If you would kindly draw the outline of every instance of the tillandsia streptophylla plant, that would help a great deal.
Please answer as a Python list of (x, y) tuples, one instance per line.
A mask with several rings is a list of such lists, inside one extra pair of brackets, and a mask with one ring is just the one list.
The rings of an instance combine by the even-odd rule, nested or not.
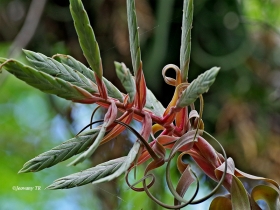
[[(204, 125), (202, 120), (203, 106), (203, 95), (213, 83), (220, 69), (214, 67), (200, 75), (189, 84), (188, 75), (191, 46), (191, 33), (193, 14), (193, 0), (184, 0), (183, 9), (182, 33), (180, 55), (180, 68), (172, 64), (166, 65), (161, 72), (166, 83), (175, 87), (174, 95), (167, 108), (163, 107), (150, 90), (146, 87), (145, 78), (143, 73), (134, 0), (127, 0), (127, 13), (130, 47), (134, 77), (124, 63), (115, 62), (117, 75), (128, 94), (122, 93), (110, 82), (103, 77), (103, 71), (98, 44), (81, 0), (70, 0), (70, 9), (83, 53), (91, 68), (90, 69), (69, 55), (57, 54), (52, 57), (48, 57), (42, 54), (24, 50), (25, 55), (31, 66), (25, 65), (17, 60), (0, 58), (0, 69), (3, 68), (28, 84), (44, 92), (54, 94), (65, 99), (84, 104), (96, 104), (107, 109), (104, 119), (95, 122), (91, 122), (73, 138), (50, 150), (41, 154), (25, 163), (19, 173), (36, 172), (52, 166), (73, 156), (79, 154), (69, 165), (75, 165), (90, 157), (100, 145), (104, 144), (118, 136), (126, 128), (136, 135), (137, 139), (127, 156), (108, 161), (86, 170), (56, 180), (46, 189), (63, 189), (76, 187), (90, 183), (94, 184), (111, 180), (125, 173), (125, 180), (131, 189), (137, 191), (145, 191), (148, 196), (159, 205), (168, 209), (179, 209), (190, 204), (197, 204), (203, 202), (214, 194), (221, 185), (228, 189), (229, 195), (215, 197), (208, 209), (261, 209), (256, 201), (263, 199), (271, 210), (280, 209), (279, 198), (279, 185), (273, 180), (247, 174), (235, 168), (233, 159), (227, 157), (225, 152), (217, 140), (204, 130)], [(151, 170), (160, 167), (166, 167), (166, 178), (168, 187), (174, 198), (173, 205), (164, 203), (151, 194), (150, 189), (156, 180)], [(211, 193), (203, 198), (196, 198), (199, 187), (199, 180), (189, 165), (183, 162), (183, 155), (190, 155), (204, 173), (218, 183)], [(150, 160), (141, 179), (133, 184), (129, 182), (128, 173), (139, 165)], [(247, 192), (239, 178), (242, 177), (266, 181), (269, 185), (258, 185), (251, 192)], [(172, 184), (170, 174), (170, 163), (178, 153), (177, 167), (181, 175), (176, 188)], [(196, 190), (190, 200), (185, 200), (184, 196), (192, 183), (196, 183)], [(128, 124), (134, 119), (142, 123), (142, 129), (139, 133)], [(221, 148), (222, 154), (218, 153), (209, 143), (206, 139), (216, 141)], [(175, 79), (166, 76), (167, 69), (173, 69), (176, 73)], [(197, 98), (200, 102), (200, 109), (196, 111), (194, 104)], [(99, 127), (91, 128), (97, 122), (103, 122)], [(142, 187), (135, 186), (142, 182)], [(118, 112), (123, 114), (117, 117)], [(171, 150), (167, 154), (166, 150)]]

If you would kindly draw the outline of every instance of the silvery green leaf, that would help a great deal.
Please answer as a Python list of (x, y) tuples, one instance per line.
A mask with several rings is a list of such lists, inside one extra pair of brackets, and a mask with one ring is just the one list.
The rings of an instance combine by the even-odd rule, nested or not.
[(107, 78), (102, 77), (102, 79), (105, 85), (109, 96), (113, 98), (117, 99), (121, 102), (123, 102), (123, 93), (120, 92), (111, 82), (106, 79)]
[[(60, 62), (66, 65), (67, 65), (83, 74), (89, 78), (95, 83), (96, 83), (96, 80), (93, 74), (92, 75), (92, 71), (83, 64), (72, 57), (68, 55), (57, 54), (57, 55), (53, 56), (56, 58), (54, 59), (59, 59)], [(108, 92), (108, 95), (113, 98), (117, 99), (121, 102), (123, 102), (123, 94), (109, 81), (104, 77), (102, 77), (102, 79), (105, 85)]]
[(78, 35), (80, 45), (85, 56), (88, 62), (92, 69), (101, 80), (103, 73), (99, 47), (97, 42), (92, 28), (90, 24), (88, 16), (85, 10), (81, 0), (70, 0), (70, 9), (72, 17), (74, 21), (75, 28)]
[(123, 157), (119, 158), (102, 163), (96, 166), (80, 172), (76, 173), (60, 178), (56, 180), (49, 186), (45, 189), (52, 189), (50, 190), (59, 189), (66, 189), (84, 185), (90, 183), (94, 181), (112, 174), (119, 169), (122, 165), (126, 158), (127, 157)]
[(95, 140), (99, 132), (100, 128), (97, 128), (84, 132), (73, 138), (65, 142), (58, 146), (57, 146), (50, 150), (41, 154), (25, 163), (23, 167), (19, 172), (20, 173), (31, 172), (36, 172), (41, 170), (52, 166), (57, 164), (58, 163), (66, 160), (73, 156), (82, 152), (86, 150)]
[(81, 88), (61, 79), (37, 70), (18, 61), (11, 59), (8, 60), (0, 57), (1, 68), (4, 68), (12, 74), (13, 74), (18, 78), (24, 81), (28, 84), (42, 91), (47, 93), (54, 94), (63, 98), (68, 99), (75, 101), (81, 101), (95, 98), (89, 92)]
[(184, 0), (183, 10), (182, 31), (181, 41), (180, 56), (180, 68), (182, 72), (181, 76), (183, 82), (187, 81), (188, 75), (188, 71), (190, 59), (191, 45), (191, 33), (193, 17), (193, 0)]
[(141, 59), (141, 55), (139, 38), (138, 31), (137, 20), (135, 6), (135, 1), (133, 0), (127, 0), (127, 17), (128, 23), (129, 39), (131, 55), (133, 68), (134, 72), (134, 76), (136, 76), (138, 71), (140, 67)]
[(155, 114), (157, 116), (162, 117), (164, 113), (165, 109), (161, 103), (161, 102), (157, 100), (153, 93), (147, 88), (146, 101), (145, 108), (149, 110)]
[(129, 103), (133, 102), (135, 97), (136, 92), (136, 88), (134, 79), (130, 72), (130, 70), (126, 67), (124, 63), (121, 63), (115, 62), (115, 66), (117, 75), (123, 86), (127, 92), (129, 97)]
[(113, 179), (118, 177), (125, 172), (126, 172), (131, 165), (134, 161), (136, 157), (140, 147), (140, 144), (137, 140), (127, 156), (108, 161), (104, 163), (98, 165), (92, 168), (76, 173), (58, 179), (54, 181), (51, 185), (46, 188), (49, 189), (66, 189), (75, 187), (87, 184), (91, 182), (94, 184), (112, 180)]
[(26, 57), (31, 64), (38, 70), (46, 73), (51, 75), (51, 76), (60, 78), (86, 90), (91, 93), (96, 93), (98, 92), (98, 88), (96, 84), (77, 70), (72, 68), (67, 65), (61, 63), (52, 58), (50, 58), (40, 53), (36, 53), (28, 50), (23, 50), (26, 55)]
[(87, 68), (84, 64), (70, 56), (70, 55), (57, 54), (53, 56), (53, 58), (63, 64), (67, 65), (76, 71), (78, 71), (85, 76), (95, 83), (96, 83), (96, 79), (95, 78), (94, 73), (91, 69)]
[(116, 104), (113, 102), (112, 102), (106, 113), (104, 117), (104, 121), (99, 131), (98, 135), (93, 143), (88, 149), (72, 162), (68, 165), (75, 165), (90, 157), (99, 146), (106, 132), (107, 127), (111, 125), (117, 117), (118, 110)]
[(115, 172), (111, 174), (100, 178), (93, 181), (92, 184), (102, 183), (103, 182), (110, 181), (118, 177), (128, 170), (131, 165), (134, 161), (138, 153), (140, 146), (141, 145), (139, 141), (136, 141), (133, 146), (129, 153), (125, 158), (120, 167)]
[(214, 82), (218, 73), (220, 68), (216, 67), (213, 67), (197, 77), (196, 79), (192, 81), (190, 85), (188, 86), (186, 90), (184, 90), (176, 105), (177, 107), (181, 107), (182, 108), (187, 106), (195, 102), (195, 101), (199, 96), (200, 95), (206, 92), (207, 92), (210, 87)]
[(89, 147), (89, 148), (80, 155), (74, 160), (70, 163), (69, 162), (68, 166), (76, 165), (81, 162), (90, 157), (96, 149), (100, 144), (100, 143), (104, 136), (106, 132), (106, 128), (103, 126), (102, 126), (94, 142)]

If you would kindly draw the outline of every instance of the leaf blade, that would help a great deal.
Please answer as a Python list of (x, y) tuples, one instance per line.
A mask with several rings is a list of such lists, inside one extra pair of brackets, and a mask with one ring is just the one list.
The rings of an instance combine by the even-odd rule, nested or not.
[(61, 79), (47, 74), (43, 72), (37, 70), (18, 61), (11, 59), (8, 60), (0, 57), (0, 64), (2, 64), (0, 68), (4, 68), (12, 74), (18, 78), (22, 80), (28, 84), (46, 93), (53, 94), (66, 99), (71, 100), (81, 101), (86, 100), (94, 101), (95, 97), (87, 91), (81, 88)]
[(136, 87), (134, 79), (129, 70), (125, 65), (124, 63), (113, 62), (115, 63), (115, 66), (117, 75), (123, 86), (127, 92), (129, 97), (129, 103), (131, 103), (134, 101), (136, 93)]
[(55, 147), (50, 150), (39, 155), (25, 163), (21, 170), (20, 169), (19, 173), (33, 172), (36, 172), (52, 166), (57, 164), (58, 163), (66, 160), (73, 156), (82, 152), (86, 150), (92, 143), (95, 139), (98, 133), (99, 129), (100, 128), (96, 128), (82, 133), (79, 135), (73, 138), (66, 141), (60, 145)]
[(141, 54), (139, 38), (138, 31), (137, 20), (135, 6), (135, 1), (133, 0), (127, 0), (127, 15), (128, 23), (129, 39), (131, 55), (133, 68), (134, 74), (136, 76), (141, 65), (140, 66), (141, 60)]
[(103, 73), (99, 47), (92, 28), (90, 24), (88, 16), (85, 10), (81, 0), (70, 0), (70, 10), (72, 17), (74, 21), (75, 28), (78, 35), (80, 45), (84, 54), (88, 62), (92, 69), (101, 80)]
[(251, 208), (250, 206), (250, 202), (248, 197), (247, 192), (242, 183), (237, 177), (233, 175), (232, 181), (231, 194), (232, 206), (234, 210), (247, 210)]
[(214, 82), (218, 73), (220, 68), (216, 67), (213, 67), (197, 77), (196, 79), (192, 81), (190, 85), (188, 86), (186, 90), (184, 90), (181, 96), (177, 102), (176, 107), (180, 107), (181, 108), (185, 107), (193, 103), (199, 96), (200, 95), (206, 92), (207, 92), (210, 87)]
[(183, 10), (182, 27), (181, 43), (180, 52), (180, 67), (182, 74), (181, 73), (181, 78), (183, 82), (187, 81), (188, 77), (188, 71), (190, 59), (191, 45), (191, 32), (193, 17), (193, 0), (184, 0)]
[(133, 146), (129, 153), (126, 157), (120, 168), (110, 175), (94, 181), (92, 184), (95, 184), (107, 181), (111, 181), (113, 179), (118, 177), (129, 169), (130, 166), (134, 161), (137, 155), (141, 145), (139, 141), (136, 141)]
[[(69, 55), (58, 54), (54, 56), (54, 58), (59, 59), (60, 62), (78, 71), (83, 74), (90, 79), (95, 83), (96, 83), (96, 80), (93, 73), (91, 69), (87, 68), (86, 66)], [(104, 77), (102, 77), (102, 79), (105, 85), (108, 92), (108, 95), (113, 98), (117, 99), (121, 102), (123, 102), (123, 94), (120, 90)]]
[(81, 186), (102, 178), (102, 177), (113, 173), (120, 168), (122, 164), (124, 161), (125, 157), (121, 157), (121, 158), (114, 159), (98, 165), (92, 168), (76, 173), (60, 178), (56, 180), (49, 186), (45, 189), (52, 189), (50, 190), (59, 189), (67, 189), (72, 188), (77, 186)]
[(98, 89), (95, 83), (93, 83), (90, 79), (86, 77), (78, 71), (73, 69), (67, 65), (61, 63), (52, 58), (50, 58), (40, 53), (36, 53), (28, 50), (23, 50), (26, 55), (27, 60), (34, 65), (35, 69), (46, 73), (54, 77), (57, 77), (69, 82), (72, 84), (82, 88), (86, 90), (91, 93), (97, 93)]
[(264, 200), (267, 204), (269, 206), (270, 210), (276, 209), (280, 209), (279, 192), (279, 190), (277, 190), (269, 186), (265, 185), (259, 185), (255, 187), (254, 188), (251, 193), (252, 197), (255, 201), (262, 200)]

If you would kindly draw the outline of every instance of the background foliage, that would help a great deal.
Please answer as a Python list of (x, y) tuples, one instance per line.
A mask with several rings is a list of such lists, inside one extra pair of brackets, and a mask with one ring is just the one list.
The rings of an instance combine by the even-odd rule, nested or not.
[[(209, 93), (205, 95), (205, 106), (204, 117), (206, 129), (212, 132), (221, 142), (227, 151), (228, 156), (234, 157), (237, 167), (253, 174), (268, 177), (280, 182), (279, 158), (280, 148), (280, 19), (279, 11), (280, 3), (272, 0), (267, 1), (255, 0), (245, 1), (225, 0), (197, 0), (195, 3), (194, 20), (192, 32), (192, 50), (189, 76), (191, 81), (200, 73), (213, 66), (221, 66), (221, 71)], [(76, 167), (64, 167), (69, 161), (39, 173), (17, 175), (18, 171), (27, 160), (70, 138), (89, 122), (93, 107), (88, 105), (73, 104), (59, 98), (41, 93), (4, 72), (0, 76), (0, 138), (1, 148), (0, 170), (2, 174), (0, 184), (0, 201), (1, 209), (47, 209), (51, 208), (70, 209), (92, 209), (92, 206), (100, 205), (104, 209), (156, 208), (143, 194), (129, 191), (121, 179), (93, 187), (89, 185), (75, 189), (55, 191), (13, 191), (12, 186), (40, 186), (44, 188), (57, 178), (83, 169), (101, 162), (127, 154), (130, 144), (127, 133), (115, 141), (101, 147), (91, 160)], [(20, 49), (24, 48), (40, 52), (49, 56), (58, 53), (69, 54), (82, 62), (86, 63), (81, 51), (70, 14), (67, 0), (58, 1), (34, 0), (0, 0), (0, 56), (23, 58)], [(164, 65), (170, 63), (179, 64), (182, 6), (182, 0), (136, 1), (144, 70), (147, 85), (166, 107), (175, 90), (165, 85), (161, 75), (161, 70)], [(115, 73), (113, 61), (121, 61), (131, 68), (126, 17), (125, 0), (96, 0), (83, 2), (88, 12), (100, 47), (105, 77), (121, 89)], [(211, 181), (204, 177), (206, 190), (213, 185)], [(21, 32), (26, 26), (28, 30), (21, 38)], [(36, 26), (36, 21), (40, 21), (32, 34), (32, 26)], [(25, 21), (30, 17), (32, 21)], [(155, 172), (161, 174), (160, 170)]]

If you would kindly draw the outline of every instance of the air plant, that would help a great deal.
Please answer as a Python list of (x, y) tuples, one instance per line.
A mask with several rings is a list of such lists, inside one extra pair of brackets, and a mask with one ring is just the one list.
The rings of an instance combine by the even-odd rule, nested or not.
[[(125, 179), (129, 187), (135, 191), (145, 191), (150, 198), (159, 205), (168, 209), (179, 209), (190, 204), (194, 205), (204, 201), (213, 195), (222, 184), (230, 194), (214, 198), (209, 209), (261, 209), (256, 201), (264, 200), (271, 210), (280, 209), (279, 198), (279, 184), (273, 180), (248, 174), (236, 169), (232, 158), (227, 158), (225, 151), (219, 142), (205, 130), (202, 118), (204, 105), (202, 94), (206, 93), (215, 80), (219, 71), (219, 67), (214, 67), (198, 76), (194, 81), (188, 83), (188, 75), (191, 47), (191, 32), (193, 16), (193, 0), (184, 0), (180, 57), (180, 67), (172, 64), (166, 65), (162, 71), (163, 78), (166, 83), (175, 87), (175, 91), (172, 100), (165, 109), (146, 86), (141, 57), (137, 21), (134, 0), (127, 0), (127, 13), (130, 48), (134, 77), (124, 63), (115, 62), (116, 73), (127, 93), (125, 94), (120, 91), (109, 81), (103, 77), (103, 69), (98, 44), (81, 0), (70, 0), (70, 9), (83, 53), (89, 64), (90, 69), (69, 55), (56, 54), (52, 58), (39, 53), (23, 50), (31, 66), (26, 65), (14, 59), (0, 58), (0, 69), (3, 68), (28, 84), (44, 92), (52, 94), (74, 102), (86, 104), (96, 104), (100, 107), (104, 107), (107, 111), (103, 119), (90, 123), (73, 138), (41, 154), (25, 163), (19, 173), (36, 172), (55, 165), (72, 157), (78, 155), (69, 165), (75, 165), (90, 157), (100, 145), (104, 144), (118, 136), (121, 132), (127, 129), (136, 135), (137, 139), (127, 156), (114, 159), (83, 171), (60, 178), (54, 181), (47, 189), (66, 189), (84, 185), (90, 183), (94, 184), (109, 181), (125, 173)], [(164, 203), (156, 198), (150, 191), (156, 179), (152, 171), (159, 167), (165, 167), (167, 185), (175, 199), (173, 205)], [(189, 164), (184, 163), (183, 155), (189, 155), (208, 177), (217, 182), (217, 186), (213, 189), (211, 193), (200, 199), (196, 198), (199, 187), (199, 180)], [(148, 162), (142, 178), (134, 183), (130, 183), (128, 177), (129, 172), (144, 162)], [(262, 180), (268, 183), (267, 185), (258, 185), (249, 194), (239, 179), (243, 177), (255, 180)], [(170, 164), (177, 154), (177, 167), (181, 175), (176, 187), (171, 183)], [(189, 200), (183, 198), (192, 183), (196, 183), (196, 190)], [(129, 125), (133, 119), (139, 121), (142, 126), (140, 133)], [(215, 141), (221, 148), (222, 154), (216, 151), (208, 141)], [(167, 77), (166, 73), (170, 68), (176, 72), (176, 79)], [(194, 102), (199, 98), (200, 106), (197, 112)], [(99, 126), (92, 128), (93, 124), (102, 122)], [(142, 182), (142, 187), (135, 186)], [(122, 113), (121, 117), (117, 117), (118, 113)], [(166, 150), (171, 150), (167, 154)]]

